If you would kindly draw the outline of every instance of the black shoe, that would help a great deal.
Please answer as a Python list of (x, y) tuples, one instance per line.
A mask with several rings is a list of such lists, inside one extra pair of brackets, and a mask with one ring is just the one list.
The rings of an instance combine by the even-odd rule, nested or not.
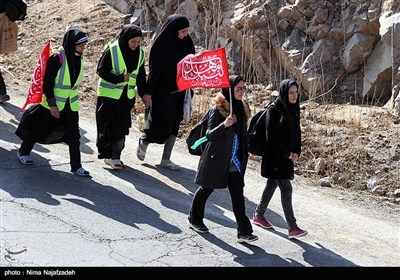
[(238, 236), (238, 241), (239, 243), (250, 242), (254, 242), (254, 241), (258, 240), (258, 237), (252, 234), (247, 234), (249, 235), (242, 235)]
[(199, 233), (208, 233), (209, 231), (209, 230), (205, 225), (203, 222), (197, 223), (193, 223), (189, 222), (189, 228), (190, 228)]
[(10, 96), (6, 94), (2, 94), (4, 95), (0, 95), (0, 103), (5, 102), (10, 100)]

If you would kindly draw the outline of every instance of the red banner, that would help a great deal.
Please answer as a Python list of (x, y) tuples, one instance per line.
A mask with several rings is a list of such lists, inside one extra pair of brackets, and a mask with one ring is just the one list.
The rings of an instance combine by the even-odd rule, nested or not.
[(196, 55), (192, 54), (188, 55), (179, 62), (177, 66), (177, 84), (180, 91), (190, 88), (229, 88), (230, 86), (229, 75), (226, 56), (225, 48), (221, 48), (216, 50), (206, 51)]
[(21, 111), (24, 111), (27, 105), (29, 104), (40, 103), (42, 99), (43, 91), (43, 87), (42, 89), (46, 65), (47, 61), (50, 55), (50, 42), (49, 40), (43, 49), (35, 69), (32, 77), (31, 80), (26, 101), (24, 105), (22, 106)]

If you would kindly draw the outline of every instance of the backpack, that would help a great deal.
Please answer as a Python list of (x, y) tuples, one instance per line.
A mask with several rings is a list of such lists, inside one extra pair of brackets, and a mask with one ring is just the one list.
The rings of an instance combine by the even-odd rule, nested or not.
[[(193, 155), (201, 156), (205, 148), (207, 139), (206, 136), (207, 126), (208, 124), (208, 120), (209, 110), (202, 118), (191, 130), (186, 140), (187, 145), (189, 153)], [(196, 141), (200, 140), (201, 138), (200, 144), (195, 145)]]
[(6, 14), (11, 21), (22, 21), (26, 18), (27, 12), (27, 4), (22, 0), (7, 0), (4, 5), (4, 9)]
[(262, 156), (263, 148), (264, 144), (266, 140), (266, 114), (268, 110), (271, 106), (275, 106), (273, 102), (266, 105), (264, 109), (256, 113), (251, 119), (249, 127), (247, 132), (248, 134), (248, 149), (249, 153), (254, 154), (252, 155)]

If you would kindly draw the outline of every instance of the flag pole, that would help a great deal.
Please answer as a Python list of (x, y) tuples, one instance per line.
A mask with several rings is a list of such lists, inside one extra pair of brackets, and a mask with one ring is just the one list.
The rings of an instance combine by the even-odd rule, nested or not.
[(228, 116), (232, 117), (232, 105), (233, 101), (232, 98), (231, 87), (229, 87), (230, 102), (230, 115)]

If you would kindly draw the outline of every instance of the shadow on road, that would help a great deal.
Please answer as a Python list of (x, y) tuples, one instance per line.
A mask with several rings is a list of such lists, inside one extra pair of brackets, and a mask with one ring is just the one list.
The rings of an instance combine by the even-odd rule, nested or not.
[(357, 265), (332, 251), (328, 249), (319, 243), (314, 243), (318, 246), (313, 246), (300, 240), (294, 239), (293, 238), (293, 242), (297, 244), (304, 249), (303, 257), (305, 261), (314, 267), (327, 267), (331, 266), (340, 267), (357, 267)]
[(93, 211), (119, 222), (137, 228), (137, 224), (148, 224), (164, 232), (168, 232), (177, 234), (182, 231), (174, 225), (166, 223), (160, 216), (158, 212), (118, 190), (112, 186), (102, 185), (94, 181), (89, 177), (79, 177), (68, 172), (53, 170), (47, 160), (39, 155), (34, 155), (35, 164), (31, 166), (21, 166), (16, 156), (3, 148), (0, 148), (0, 169), (4, 172), (18, 172), (18, 180), (15, 180), (15, 176), (2, 176), (1, 181), (1, 189), (15, 198), (32, 198), (45, 204), (54, 206), (60, 204), (59, 198), (57, 199), (53, 196), (66, 196), (60, 198), (69, 201), (75, 204)]
[[(230, 245), (217, 237), (211, 233), (199, 235), (209, 242), (234, 255), (234, 261), (246, 267), (253, 267), (257, 266), (262, 267), (268, 267), (277, 266), (282, 267), (289, 266), (293, 266), (293, 264), (275, 254), (270, 254), (256, 244), (251, 244), (243, 243), (243, 246), (252, 251), (252, 253), (248, 253)], [(297, 263), (294, 265), (299, 266)]]

